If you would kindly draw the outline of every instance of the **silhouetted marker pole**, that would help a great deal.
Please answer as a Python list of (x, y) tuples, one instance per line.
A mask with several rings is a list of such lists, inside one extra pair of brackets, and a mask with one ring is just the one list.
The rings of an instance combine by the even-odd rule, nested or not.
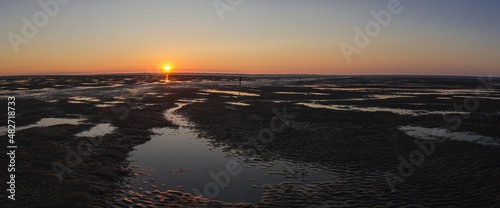
[(242, 78), (240, 75), (239, 80), (239, 97), (241, 93), (241, 86)]

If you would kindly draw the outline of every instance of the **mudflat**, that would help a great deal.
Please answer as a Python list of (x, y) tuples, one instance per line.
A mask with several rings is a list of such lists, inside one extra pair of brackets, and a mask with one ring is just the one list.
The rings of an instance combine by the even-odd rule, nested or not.
[[(500, 206), (500, 108), (500, 79), (488, 77), (389, 76), (245, 76), (233, 75), (171, 75), (168, 83), (162, 76), (146, 75), (97, 75), (93, 76), (43, 76), (1, 77), (0, 107), (7, 113), (8, 97), (15, 97), (16, 146), (15, 163), (15, 203), (24, 207), (393, 207), (405, 206), (426, 207), (477, 207)], [(0, 203), (7, 208), (12, 201), (7, 199), (10, 157), (7, 150), (1, 158), (3, 189)], [(1, 116), (0, 133), (5, 139), (8, 135), (7, 116)]]

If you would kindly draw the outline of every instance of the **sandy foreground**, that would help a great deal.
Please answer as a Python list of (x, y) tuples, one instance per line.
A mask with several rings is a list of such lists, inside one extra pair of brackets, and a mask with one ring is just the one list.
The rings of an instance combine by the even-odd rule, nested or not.
[[(0, 162), (2, 183), (0, 207), (490, 207), (500, 206), (500, 96), (498, 79), (466, 77), (402, 77), (380, 76), (356, 77), (320, 76), (299, 77), (244, 76), (240, 87), (239, 76), (219, 76), (173, 75), (167, 83), (162, 76), (130, 75), (110, 76), (58, 76), (2, 77), (0, 109), (7, 109), (7, 98), (15, 96), (15, 201), (9, 198), (9, 165), (12, 161), (6, 148)], [(0, 133), (8, 145), (7, 116), (1, 116)]]

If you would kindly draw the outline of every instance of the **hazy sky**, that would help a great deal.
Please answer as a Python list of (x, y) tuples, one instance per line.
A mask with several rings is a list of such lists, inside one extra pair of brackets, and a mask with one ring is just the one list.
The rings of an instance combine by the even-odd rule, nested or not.
[[(232, 10), (222, 14), (224, 20), (220, 19), (212, 0), (71, 0), (59, 8), (58, 12), (48, 14), (39, 6), (39, 2), (55, 2), (55, 0), (26, 1), (0, 0), (0, 75), (60, 73), (109, 73), (126, 72), (141, 73), (152, 72), (167, 64), (173, 66), (175, 72), (271, 73), (344, 74), (428, 74), (451, 75), (500, 75), (500, 1), (484, 0), (400, 0), (399, 14), (391, 14), (391, 20), (386, 27), (372, 27), (370, 42), (362, 47), (357, 47), (354, 40), (356, 36), (355, 26), (365, 32), (365, 24), (377, 19), (371, 15), (371, 11), (379, 12), (388, 9), (389, 0), (245, 0), (239, 5), (232, 6), (225, 0), (218, 1)], [(342, 42), (358, 49), (360, 53), (351, 54), (349, 64), (340, 46)], [(34, 16), (38, 18), (37, 34), (28, 29), (22, 17), (27, 18), (31, 25)], [(50, 18), (44, 24), (44, 15)], [(17, 54), (12, 43), (18, 48)]]

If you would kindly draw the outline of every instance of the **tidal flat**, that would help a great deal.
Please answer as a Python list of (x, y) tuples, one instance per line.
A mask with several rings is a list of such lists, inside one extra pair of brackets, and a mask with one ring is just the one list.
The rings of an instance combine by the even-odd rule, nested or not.
[[(240, 84), (240, 75), (173, 75), (166, 82), (165, 76), (147, 75), (33, 76), (1, 77), (0, 109), (7, 109), (7, 98), (14, 96), (16, 101), (16, 201), (7, 200), (7, 183), (3, 182), (0, 206), (39, 207), (491, 207), (500, 206), (500, 95), (498, 78), (419, 76), (289, 76), (243, 75)], [(0, 161), (4, 171), (0, 171), (1, 179), (7, 179), (9, 158), (4, 154)], [(1, 116), (0, 135), (7, 139), (7, 116)]]

